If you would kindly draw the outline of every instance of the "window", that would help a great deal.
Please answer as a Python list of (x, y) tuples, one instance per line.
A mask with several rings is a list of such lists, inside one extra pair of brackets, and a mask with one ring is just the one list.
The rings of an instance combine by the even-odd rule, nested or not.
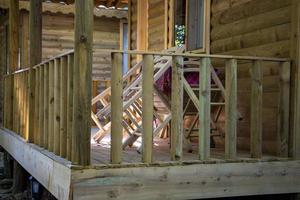
[(175, 3), (175, 27), (174, 25), (175, 31), (175, 45), (179, 46), (185, 43), (188, 51), (203, 53), (209, 53), (209, 43), (210, 13), (210, 0), (176, 0)]

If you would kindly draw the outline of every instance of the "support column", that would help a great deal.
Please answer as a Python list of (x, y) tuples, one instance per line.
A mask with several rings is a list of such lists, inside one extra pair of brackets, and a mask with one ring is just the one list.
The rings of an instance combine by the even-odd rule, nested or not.
[[(137, 50), (142, 51), (143, 51), (147, 50), (148, 40), (148, 0), (145, 0), (141, 1), (137, 1)], [(142, 60), (142, 56), (138, 54), (137, 58), (138, 62)]]
[(30, 6), (29, 25), (30, 25), (29, 29), (30, 51), (30, 66), (31, 68), (29, 74), (29, 129), (29, 142), (34, 142), (34, 129), (35, 123), (34, 119), (36, 114), (39, 112), (35, 112), (35, 72), (32, 67), (37, 64), (41, 62), (41, 57), (42, 47), (41, 43), (42, 39), (42, 1), (38, 0), (30, 0)]
[(299, 124), (300, 118), (300, 79), (299, 81), (300, 75), (300, 4), (298, 0), (293, 0), (292, 2), (291, 11), (292, 15), (291, 22), (291, 30), (292, 34), (290, 52), (290, 57), (292, 58), (291, 79), (291, 113), (290, 111), (291, 120), (290, 118), (291, 123), (290, 128), (291, 126), (289, 145), (289, 155), (295, 159), (300, 159), (300, 122)]
[(90, 165), (90, 139), (91, 123), (90, 119), (91, 109), (91, 101), (92, 97), (91, 93), (92, 89), (92, 57), (93, 29), (93, 18), (94, 0), (75, 0), (75, 42), (74, 65), (74, 71), (73, 75), (74, 85), (74, 95), (73, 104), (74, 108), (73, 113), (73, 133), (74, 135), (72, 143), (72, 162), (75, 164), (86, 165)]

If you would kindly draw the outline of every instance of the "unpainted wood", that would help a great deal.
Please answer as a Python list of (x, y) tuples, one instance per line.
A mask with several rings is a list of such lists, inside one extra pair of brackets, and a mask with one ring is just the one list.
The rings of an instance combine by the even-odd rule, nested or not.
[(142, 77), (143, 75), (142, 86), (142, 162), (147, 163), (151, 163), (153, 158), (152, 152), (153, 146), (153, 113), (154, 115), (153, 106), (153, 98), (154, 100), (153, 93), (153, 88), (154, 80), (153, 82), (154, 64), (154, 59), (153, 55), (144, 55), (143, 58), (143, 72)]
[(182, 158), (183, 130), (184, 132), (183, 125), (183, 84), (182, 80), (183, 76), (183, 57), (175, 56), (173, 57), (172, 72), (172, 80), (171, 101), (171, 111), (172, 115), (171, 124), (171, 160), (179, 160)]
[(49, 151), (53, 151), (54, 149), (54, 117), (55, 119), (54, 110), (54, 61), (50, 61), (49, 64), (49, 82), (48, 86), (49, 86), (48, 92), (49, 90), (48, 101), (48, 115), (49, 113), (48, 120), (48, 149)]
[(94, 4), (94, 0), (75, 0), (75, 39), (74, 62), (73, 80), (74, 80), (73, 118), (73, 129), (72, 133), (76, 137), (72, 137), (72, 162), (76, 164), (85, 165), (90, 165), (90, 142), (91, 120), (90, 114), (91, 110), (92, 90), (92, 75), (93, 45), (93, 33), (94, 15), (93, 17)]
[(67, 87), (67, 144), (66, 142), (67, 150), (67, 159), (70, 160), (72, 159), (72, 138), (74, 135), (73, 133), (72, 135), (73, 127), (73, 97), (74, 99), (73, 92), (73, 82), (74, 82), (73, 78), (74, 58), (74, 54), (69, 54), (71, 55), (68, 55), (67, 78), (67, 82), (68, 80)]
[(61, 77), (61, 60), (59, 59), (55, 59), (54, 62), (54, 120), (54, 152), (56, 155), (60, 155), (60, 129), (61, 121), (60, 110), (60, 106), (61, 96), (60, 98), (61, 90), (61, 83), (60, 85)]
[(199, 131), (198, 135), (199, 141), (199, 159), (202, 160), (206, 160), (210, 159), (210, 124), (211, 116), (210, 118), (211, 112), (210, 104), (211, 98), (210, 90), (211, 88), (211, 66), (210, 68), (211, 63), (210, 58), (203, 58), (201, 59), (199, 75), (200, 74), (199, 80), (200, 78), (199, 91)]
[(122, 54), (120, 53), (113, 53), (112, 56), (112, 73), (111, 82), (112, 80), (111, 87), (111, 163), (114, 164), (118, 164), (122, 162), (122, 146), (123, 130), (122, 123), (123, 107), (122, 95), (123, 93), (122, 88), (123, 84), (122, 75)]
[(44, 98), (43, 109), (44, 114), (43, 116), (44, 120), (43, 118), (44, 126), (43, 124), (44, 143), (44, 148), (49, 149), (49, 112), (49, 66), (50, 64), (48, 63), (44, 65), (43, 73), (44, 71), (43, 80), (43, 94)]
[(263, 132), (262, 125), (262, 116), (263, 100), (262, 102), (263, 89), (262, 80), (263, 82), (262, 66), (260, 61), (254, 61), (252, 66), (250, 70), (251, 72), (251, 112), (250, 116), (251, 120), (250, 125), (250, 134), (251, 142), (250, 146), (251, 156), (253, 158), (261, 158), (262, 156), (262, 130)]
[(225, 93), (225, 127), (225, 157), (229, 159), (233, 159), (236, 158), (237, 150), (237, 95), (237, 60), (232, 59), (226, 61), (226, 65), (225, 70), (226, 70), (225, 85), (226, 88)]
[(67, 76), (68, 69), (68, 61), (66, 56), (65, 56), (61, 58), (60, 63), (61, 64), (60, 69), (60, 116), (60, 154), (58, 154), (62, 157), (66, 157), (67, 153), (67, 112), (68, 104), (67, 97), (68, 75)]

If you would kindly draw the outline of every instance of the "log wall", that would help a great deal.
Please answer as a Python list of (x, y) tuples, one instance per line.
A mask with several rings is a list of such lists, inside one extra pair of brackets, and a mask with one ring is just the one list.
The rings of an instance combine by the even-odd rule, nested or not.
[[(43, 20), (42, 57), (43, 60), (46, 60), (52, 57), (63, 53), (74, 48), (74, 17), (71, 15), (44, 13), (43, 16)], [(96, 16), (94, 24), (94, 42), (93, 40), (94, 49), (119, 49), (120, 45), (119, 40), (120, 42), (120, 19), (115, 18), (97, 17)], [(93, 60), (93, 80), (105, 80), (110, 79), (111, 64), (110, 55), (105, 54), (103, 53), (95, 52)], [(24, 13), (23, 17), (28, 17), (28, 13)]]
[[(213, 0), (211, 9), (211, 54), (217, 54), (240, 55), (255, 56), (278, 57), (289, 57), (290, 45), (291, 2), (290, 0), (263, 0)], [(278, 108), (278, 97), (279, 87), (278, 64), (263, 64), (263, 151), (275, 153)], [(249, 70), (250, 64), (246, 63), (238, 66), (238, 109), (243, 116), (243, 120), (238, 122), (237, 132), (238, 136), (238, 147), (244, 149), (249, 149), (250, 139), (250, 107), (251, 85)]]

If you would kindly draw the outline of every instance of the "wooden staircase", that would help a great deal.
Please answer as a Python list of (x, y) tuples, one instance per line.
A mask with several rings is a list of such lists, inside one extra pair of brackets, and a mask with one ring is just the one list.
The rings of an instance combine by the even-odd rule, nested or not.
[[(123, 76), (123, 80), (124, 84), (123, 89), (123, 117), (122, 124), (124, 132), (127, 136), (123, 141), (123, 149), (128, 146), (132, 146), (135, 141), (141, 136), (142, 132), (142, 73), (140, 73), (143, 68), (143, 62), (139, 62)], [(96, 104), (99, 109), (96, 113), (91, 112), (92, 119), (100, 130), (94, 135), (93, 139), (98, 143), (108, 134), (110, 133), (111, 123), (110, 117), (111, 111), (111, 106), (110, 102), (111, 94), (111, 89), (110, 87), (92, 99), (92, 105)], [(153, 128), (153, 137), (156, 137), (168, 125), (171, 120), (171, 111), (169, 99), (154, 85), (154, 105)], [(192, 133), (197, 130), (198, 114), (199, 106), (197, 94), (199, 90), (199, 85), (195, 85), (191, 86), (184, 77), (182, 77), (184, 90), (186, 91), (188, 98), (184, 105), (184, 116), (193, 115), (191, 126), (185, 129), (185, 141), (189, 142), (190, 138), (194, 135)], [(211, 102), (211, 106), (217, 111), (215, 115), (212, 115), (211, 123), (212, 131), (218, 131), (220, 135), (224, 135), (224, 131), (218, 124), (220, 114), (225, 105), (224, 99), (225, 95), (225, 89), (212, 65), (211, 67), (212, 79), (213, 83), (211, 89), (211, 94), (216, 97), (211, 100), (217, 99), (219, 101)], [(172, 56), (156, 56), (154, 60), (154, 83), (166, 72), (168, 68), (172, 66)], [(199, 68), (200, 62), (197, 60), (190, 59), (184, 61), (184, 72), (199, 72)], [(181, 53), (184, 51), (184, 47), (180, 48), (172, 48), (165, 51), (169, 53)], [(190, 106), (194, 106), (196, 109), (194, 113), (188, 112)]]

